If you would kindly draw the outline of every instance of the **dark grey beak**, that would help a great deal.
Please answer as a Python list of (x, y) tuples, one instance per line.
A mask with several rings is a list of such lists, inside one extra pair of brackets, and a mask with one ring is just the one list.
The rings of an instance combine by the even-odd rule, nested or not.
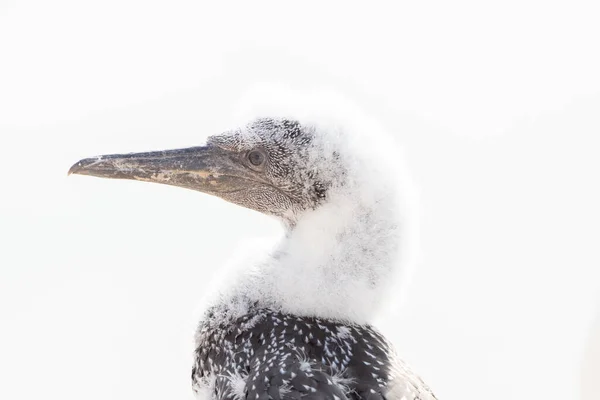
[(103, 178), (136, 180), (163, 184), (181, 187), (216, 195), (235, 192), (246, 188), (250, 182), (254, 181), (258, 178), (247, 168), (243, 164), (239, 154), (227, 151), (213, 145), (173, 150), (139, 153), (106, 155), (81, 160), (70, 168), (69, 174), (89, 175)]

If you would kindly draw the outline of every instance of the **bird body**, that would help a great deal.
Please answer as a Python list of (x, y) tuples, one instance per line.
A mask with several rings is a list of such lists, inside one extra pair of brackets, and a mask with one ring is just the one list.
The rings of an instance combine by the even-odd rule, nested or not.
[(339, 400), (348, 398), (369, 399), (396, 399), (432, 398), (428, 387), (398, 359), (392, 346), (379, 332), (369, 325), (359, 325), (312, 317), (304, 317), (251, 306), (246, 314), (227, 323), (222, 322), (213, 314), (209, 314), (198, 331), (194, 365), (192, 376), (195, 391), (199, 398), (212, 398), (233, 400), (246, 399), (281, 399), (312, 398)]
[(288, 109), (260, 113), (241, 127), (209, 138), (206, 146), (170, 151), (104, 156), (83, 160), (73, 166), (71, 172), (102, 177), (140, 180), (184, 187), (217, 196), (225, 200), (278, 218), (285, 226), (285, 235), (275, 248), (256, 262), (240, 266), (228, 276), (228, 282), (209, 303), (196, 334), (195, 361), (192, 376), (194, 389), (199, 399), (214, 400), (323, 398), (332, 400), (353, 399), (427, 400), (435, 398), (429, 389), (397, 356), (392, 346), (372, 325), (375, 317), (388, 298), (394, 282), (405, 273), (410, 242), (411, 216), (407, 211), (410, 200), (408, 182), (398, 161), (400, 156), (389, 137), (371, 123), (339, 123), (360, 114), (355, 110), (344, 109), (338, 115), (313, 96), (294, 111)]

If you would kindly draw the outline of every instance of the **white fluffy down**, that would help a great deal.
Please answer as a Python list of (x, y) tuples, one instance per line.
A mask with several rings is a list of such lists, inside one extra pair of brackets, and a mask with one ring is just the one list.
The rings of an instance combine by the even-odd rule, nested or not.
[(378, 312), (402, 291), (402, 283), (407, 281), (415, 247), (416, 231), (414, 191), (405, 171), (401, 150), (390, 135), (375, 121), (367, 117), (357, 108), (341, 97), (325, 92), (292, 91), (278, 87), (262, 87), (248, 93), (236, 118), (240, 126), (257, 117), (282, 117), (299, 120), (303, 125), (313, 125), (324, 148), (341, 153), (347, 171), (346, 184), (330, 189), (325, 204), (301, 215), (294, 229), (286, 234), (270, 253), (262, 253), (260, 257), (237, 257), (242, 261), (228, 271), (228, 279), (223, 279), (219, 293), (211, 302), (220, 302), (225, 318), (236, 317), (245, 312), (245, 304), (231, 300), (240, 297), (259, 301), (293, 314), (317, 316), (358, 323), (372, 323)]

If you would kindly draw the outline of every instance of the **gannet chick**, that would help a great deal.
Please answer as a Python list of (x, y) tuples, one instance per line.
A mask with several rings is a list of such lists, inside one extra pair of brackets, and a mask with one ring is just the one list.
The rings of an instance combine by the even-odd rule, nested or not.
[(109, 155), (81, 160), (71, 168), (70, 173), (108, 178), (138, 180), (182, 187), (213, 195), (235, 204), (278, 218), (285, 225), (285, 236), (274, 250), (257, 263), (239, 268), (208, 307), (196, 333), (195, 363), (192, 374), (193, 386), (198, 398), (223, 400), (314, 399), (386, 399), (391, 400), (436, 399), (429, 388), (400, 360), (391, 344), (372, 325), (374, 317), (388, 297), (395, 277), (401, 270), (407, 219), (403, 212), (404, 193), (391, 142), (376, 129), (344, 125), (343, 121), (324, 120), (304, 113), (285, 112), (278, 115), (263, 115), (236, 129), (208, 138), (206, 145), (184, 149), (142, 153)]

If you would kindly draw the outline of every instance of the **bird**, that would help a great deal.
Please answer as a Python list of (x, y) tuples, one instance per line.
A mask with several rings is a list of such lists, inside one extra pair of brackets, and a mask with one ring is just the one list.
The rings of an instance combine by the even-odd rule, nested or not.
[(402, 167), (398, 167), (401, 157), (391, 135), (353, 108), (336, 108), (333, 100), (313, 96), (299, 107), (258, 112), (249, 119), (208, 138), (205, 145), (172, 150), (106, 155), (83, 159), (73, 165), (68, 173), (106, 178), (135, 180), (174, 186), (198, 191), (275, 218), (282, 223), (284, 233), (280, 242), (257, 262), (241, 266), (227, 276), (227, 282), (207, 305), (195, 334), (194, 364), (191, 373), (193, 391), (198, 399), (231, 400), (345, 399), (436, 400), (432, 390), (399, 356), (394, 346), (374, 325), (375, 318), (397, 288), (394, 283), (405, 273), (402, 269), (411, 218), (406, 214), (408, 199)]

